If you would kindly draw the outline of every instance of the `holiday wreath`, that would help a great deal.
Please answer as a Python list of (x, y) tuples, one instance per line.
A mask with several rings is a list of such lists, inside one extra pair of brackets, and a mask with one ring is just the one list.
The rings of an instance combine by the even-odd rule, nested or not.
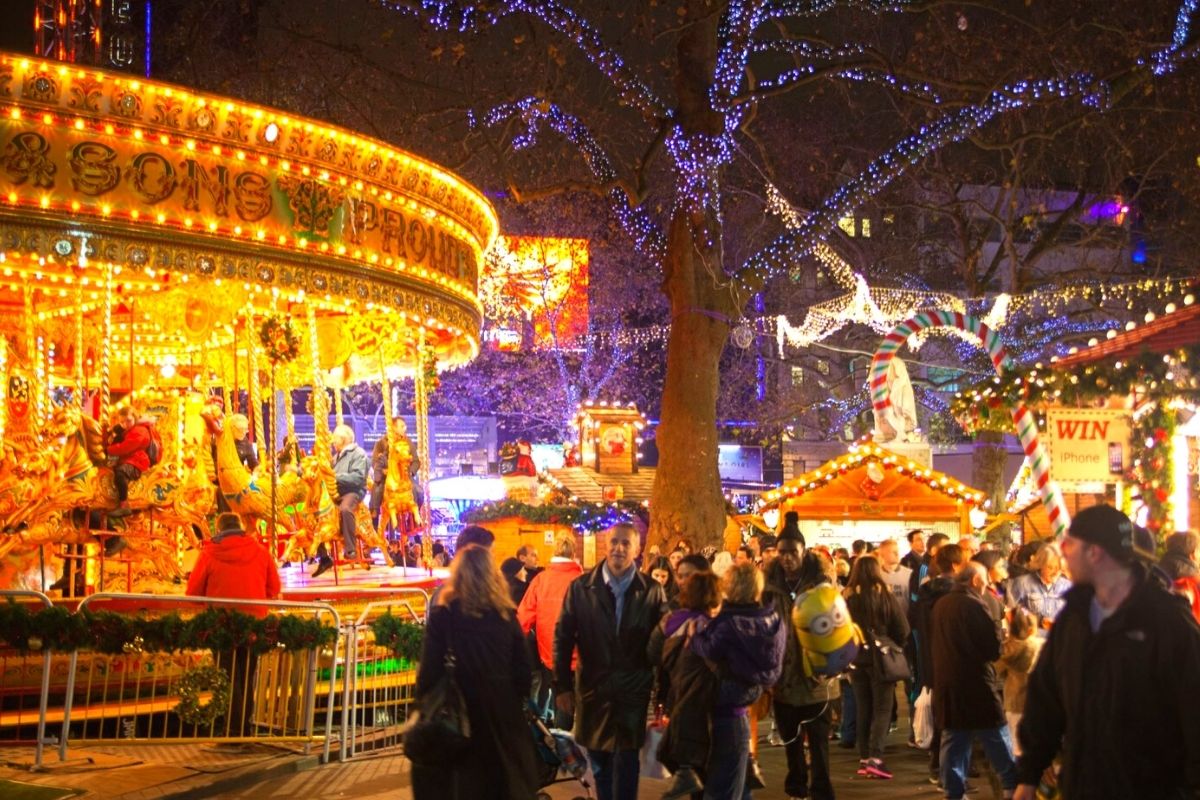
[(269, 362), (276, 364), (292, 362), (299, 354), (299, 342), (289, 320), (284, 317), (273, 316), (267, 318), (262, 324), (259, 331), (259, 338)]
[[(230, 701), (230, 678), (224, 670), (214, 665), (206, 665), (190, 669), (182, 675), (177, 686), (177, 690), (180, 700), (175, 709), (176, 713), (185, 724), (202, 727), (211, 727), (218, 718), (222, 716)], [(204, 692), (210, 693), (208, 703), (201, 704), (200, 697)]]

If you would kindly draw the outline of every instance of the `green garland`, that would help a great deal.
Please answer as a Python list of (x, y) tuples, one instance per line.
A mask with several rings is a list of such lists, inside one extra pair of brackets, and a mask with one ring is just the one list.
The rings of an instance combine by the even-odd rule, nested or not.
[[(997, 379), (988, 379), (957, 394), (950, 406), (953, 414), (970, 434), (984, 430), (1012, 433), (1012, 410), (1021, 402), (1032, 408), (1047, 405), (1080, 406), (1113, 396), (1127, 396), (1134, 393), (1153, 405), (1134, 422), (1130, 436), (1131, 466), (1124, 479), (1137, 486), (1140, 499), (1148, 507), (1146, 526), (1160, 539), (1174, 531), (1170, 514), (1172, 443), (1176, 421), (1168, 403), (1176, 398), (1200, 403), (1200, 382), (1191, 366), (1200, 362), (1200, 345), (1188, 345), (1166, 355), (1145, 351), (1133, 357), (1108, 364), (1090, 364), (1070, 369), (1036, 368), (1023, 374), (1010, 368)], [(1045, 414), (1037, 411), (1040, 428)]]
[[(190, 725), (210, 728), (229, 706), (231, 690), (229, 675), (222, 668), (212, 665), (205, 665), (188, 670), (181, 677), (177, 685), (177, 691), (180, 699), (174, 710), (183, 722)], [(200, 705), (199, 695), (204, 692), (210, 692), (210, 698), (207, 704)]]
[(1126, 480), (1137, 485), (1141, 500), (1148, 509), (1146, 527), (1159, 539), (1174, 532), (1170, 508), (1170, 502), (1173, 489), (1171, 466), (1173, 455), (1173, 438), (1176, 426), (1175, 411), (1156, 404), (1139, 417), (1133, 424), (1130, 434), (1131, 442), (1131, 467), (1126, 474)]
[(570, 526), (578, 530), (594, 532), (608, 528), (617, 521), (628, 521), (636, 517), (644, 519), (645, 507), (636, 501), (620, 501), (600, 505), (534, 505), (512, 500), (505, 500), (483, 505), (466, 513), (464, 521), (478, 523), (511, 517), (519, 517), (530, 522)]
[(325, 647), (336, 640), (337, 629), (318, 620), (276, 615), (259, 618), (232, 609), (211, 608), (187, 618), (174, 614), (151, 618), (136, 615), (86, 609), (75, 614), (59, 605), (45, 609), (11, 600), (0, 606), (0, 642), (23, 651), (37, 651), (45, 647), (57, 652), (70, 652), (80, 648), (110, 655), (136, 651), (165, 652), (205, 649), (222, 651), (242, 647), (261, 653), (277, 648), (301, 650)]
[(377, 645), (389, 649), (400, 658), (409, 662), (418, 662), (423, 647), (425, 631), (425, 626), (406, 621), (388, 612), (372, 622), (371, 627)]
[(287, 363), (292, 361), (298, 357), (300, 352), (299, 341), (287, 317), (271, 316), (264, 321), (259, 330), (259, 339), (268, 360), (274, 364)]
[(1029, 370), (1008, 369), (998, 378), (986, 379), (956, 394), (951, 404), (951, 412), (969, 433), (982, 430), (1012, 433), (1012, 410), (1021, 402), (1030, 407), (1047, 404), (1072, 406), (1087, 403), (1112, 396), (1128, 396), (1136, 388), (1141, 396), (1160, 403), (1179, 398), (1200, 403), (1200, 381), (1192, 373), (1191, 365), (1200, 363), (1200, 345), (1190, 345), (1169, 353), (1169, 360), (1159, 353), (1143, 352), (1134, 357), (1107, 364), (1091, 364), (1060, 371), (1054, 364)]

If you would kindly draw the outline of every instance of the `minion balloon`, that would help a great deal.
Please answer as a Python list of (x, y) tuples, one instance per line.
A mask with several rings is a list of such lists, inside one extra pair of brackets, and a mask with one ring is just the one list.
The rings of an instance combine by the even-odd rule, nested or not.
[(864, 639), (861, 630), (852, 620), (844, 600), (837, 587), (825, 582), (796, 597), (793, 609), (793, 626), (802, 649), (805, 674), (809, 676), (817, 675), (834, 676), (845, 672), (854, 660)]

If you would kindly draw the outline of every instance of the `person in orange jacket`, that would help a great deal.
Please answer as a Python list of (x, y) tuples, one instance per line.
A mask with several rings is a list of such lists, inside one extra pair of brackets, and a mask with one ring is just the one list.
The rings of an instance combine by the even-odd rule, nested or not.
[[(554, 556), (551, 560), (549, 567), (539, 572), (530, 583), (518, 609), (518, 621), (527, 636), (532, 629), (536, 631), (538, 656), (542, 669), (535, 676), (535, 698), (540, 709), (545, 710), (549, 704), (549, 690), (553, 680), (553, 650), (555, 629), (563, 607), (568, 587), (584, 570), (574, 559), (575, 543), (572, 535), (563, 535), (556, 543)], [(556, 728), (570, 730), (572, 721), (569, 715), (556, 710)]]

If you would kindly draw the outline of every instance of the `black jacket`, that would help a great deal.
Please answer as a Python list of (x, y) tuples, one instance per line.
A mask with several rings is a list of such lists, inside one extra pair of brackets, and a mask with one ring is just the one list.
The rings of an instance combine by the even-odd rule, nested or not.
[[(640, 748), (645, 737), (646, 716), (653, 680), (647, 647), (651, 634), (666, 611), (666, 600), (662, 587), (648, 576), (636, 570), (626, 593), (621, 625), (617, 631), (615, 597), (603, 578), (603, 563), (572, 582), (568, 589), (555, 632), (554, 650), (555, 680), (558, 691), (575, 691), (576, 706), (575, 735), (583, 747), (607, 752)], [(572, 682), (571, 657), (575, 646), (579, 652), (577, 673)]]
[(938, 601), (932, 615), (933, 706), (937, 727), (944, 729), (986, 729), (999, 728), (1005, 724), (1001, 682), (992, 663), (1000, 657), (1001, 643), (997, 626), (983, 598), (959, 585)]
[(1052, 628), (1029, 681), (1028, 696), (1019, 732), (1023, 753), (1019, 763), (1019, 781), (1034, 785), (1061, 747), (1064, 765), (1060, 781), (1064, 798), (1095, 800), (1200, 798), (1200, 629), (1185, 605), (1156, 579), (1139, 570), (1138, 583), (1126, 601), (1092, 633), (1089, 615), (1094, 592), (1090, 586), (1074, 586), (1066, 595), (1066, 604)]
[(489, 796), (511, 800), (527, 800), (535, 795), (538, 787), (537, 758), (531, 733), (525, 721), (524, 704), (531, 687), (531, 665), (522, 632), (515, 618), (505, 619), (493, 611), (478, 619), (462, 614), (456, 601), (447, 606), (434, 606), (429, 615), (416, 687), (418, 699), (443, 677), (446, 647), (452, 644), (456, 658), (456, 680), (467, 704), (471, 728), (470, 746), (461, 763), (450, 770), (413, 766), (414, 798), (459, 798), (465, 800), (476, 796), (477, 776), (482, 774), (499, 791)]
[(681, 764), (700, 768), (707, 763), (710, 754), (712, 713), (717, 695), (719, 680), (716, 669), (687, 646), (683, 628), (687, 621), (695, 619), (706, 625), (709, 619), (698, 612), (678, 610), (666, 615), (652, 634), (648, 648), (650, 662), (659, 665), (659, 702), (664, 704), (669, 723), (657, 751), (658, 760), (671, 771), (676, 771)]
[(920, 586), (916, 594), (917, 600), (910, 608), (910, 622), (913, 635), (915, 653), (917, 657), (916, 682), (920, 688), (932, 688), (934, 670), (932, 644), (932, 614), (936, 603), (950, 592), (954, 582), (949, 578), (938, 575)]

